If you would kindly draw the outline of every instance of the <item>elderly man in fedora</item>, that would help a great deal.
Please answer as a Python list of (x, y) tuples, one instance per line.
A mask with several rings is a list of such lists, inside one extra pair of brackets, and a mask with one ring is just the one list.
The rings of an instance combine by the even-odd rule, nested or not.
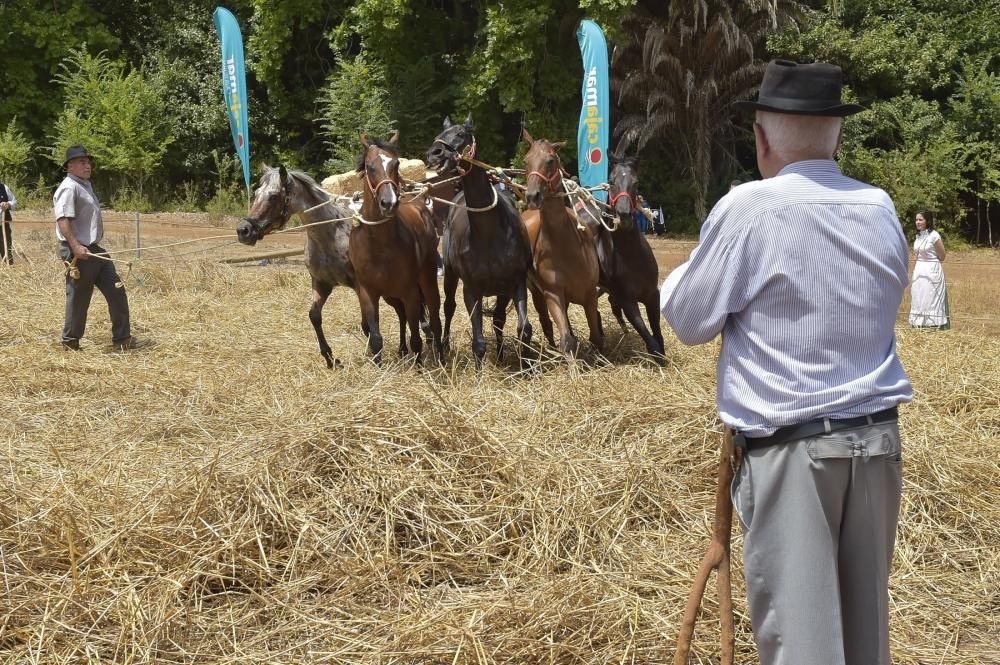
[(717, 373), (717, 408), (743, 455), (730, 492), (744, 531), (744, 566), (751, 620), (761, 662), (767, 665), (890, 665), (888, 626), (888, 582), (901, 496), (901, 448), (896, 405), (913, 400), (911, 385), (896, 353), (895, 320), (907, 281), (908, 247), (892, 201), (883, 190), (842, 175), (834, 159), (841, 141), (841, 118), (865, 109), (841, 102), (841, 68), (827, 64), (800, 64), (778, 60), (767, 65), (757, 101), (737, 104), (756, 113), (754, 129), (758, 167), (763, 179), (734, 188), (718, 202), (703, 225), (699, 244), (685, 263), (669, 275), (661, 290), (661, 311), (682, 342), (701, 345), (723, 333)]
[(93, 159), (84, 146), (74, 145), (67, 149), (63, 166), (68, 173), (53, 195), (54, 212), (56, 219), (56, 234), (59, 241), (59, 255), (66, 263), (73, 263), (78, 271), (67, 271), (65, 317), (61, 342), (67, 349), (78, 350), (85, 330), (88, 311), (94, 288), (99, 289), (107, 301), (112, 327), (112, 342), (115, 349), (123, 350), (135, 346), (130, 330), (130, 317), (127, 296), (113, 263), (100, 255), (106, 252), (99, 244), (104, 234), (100, 204), (91, 183)]

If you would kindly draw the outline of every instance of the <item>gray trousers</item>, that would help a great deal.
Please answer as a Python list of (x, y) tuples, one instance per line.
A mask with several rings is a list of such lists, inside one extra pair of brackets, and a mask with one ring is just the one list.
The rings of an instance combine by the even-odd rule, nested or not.
[(762, 665), (891, 665), (888, 632), (888, 575), (894, 547), (901, 493), (902, 471), (898, 425), (892, 422), (833, 433), (747, 452), (732, 485), (733, 503), (744, 529), (744, 567), (751, 621)]
[[(113, 263), (109, 261), (91, 257), (85, 260), (78, 261), (76, 265), (80, 272), (79, 280), (66, 276), (66, 298), (64, 327), (62, 333), (62, 342), (72, 344), (77, 343), (84, 335), (89, 307), (95, 286), (107, 301), (112, 328), (112, 342), (120, 342), (130, 337), (130, 317), (127, 297), (124, 288), (115, 288), (120, 279)], [(67, 244), (60, 243), (58, 256), (65, 261), (70, 261), (73, 255)], [(106, 251), (95, 243), (87, 247), (93, 254)]]

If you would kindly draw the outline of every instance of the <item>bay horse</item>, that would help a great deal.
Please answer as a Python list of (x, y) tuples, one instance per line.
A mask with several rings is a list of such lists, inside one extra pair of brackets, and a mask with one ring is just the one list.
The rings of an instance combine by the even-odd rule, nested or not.
[[(432, 342), (439, 361), (443, 358), (440, 313), (440, 297), (437, 284), (437, 237), (431, 212), (418, 195), (401, 202), (400, 189), (398, 131), (387, 142), (376, 138), (369, 140), (363, 133), (360, 138), (364, 149), (359, 157), (356, 171), (362, 175), (364, 195), (357, 226), (349, 238), (349, 256), (355, 270), (362, 315), (367, 327), (369, 347), (376, 363), (380, 363), (383, 343), (379, 328), (379, 300), (384, 297), (399, 313), (401, 307), (410, 330), (410, 346), (419, 361), (423, 346), (419, 325), (424, 306), (428, 308)], [(401, 354), (405, 354), (405, 326), (400, 322)]]
[(452, 124), (448, 116), (444, 121), (444, 129), (435, 139), (427, 154), (428, 166), (442, 174), (460, 173), (462, 190), (454, 199), (448, 217), (443, 240), (444, 276), (444, 341), (448, 341), (456, 305), (455, 295), (460, 278), (463, 286), (463, 297), (472, 325), (472, 348), (478, 369), (485, 355), (486, 341), (483, 332), (483, 296), (497, 296), (492, 319), (497, 348), (496, 357), (501, 360), (508, 302), (514, 300), (517, 314), (517, 334), (522, 351), (530, 343), (532, 329), (527, 317), (527, 276), (532, 266), (531, 249), (526, 229), (510, 194), (497, 192), (484, 169), (462, 157), (478, 158), (471, 113), (463, 124)]
[(551, 143), (544, 139), (534, 140), (526, 129), (521, 131), (523, 139), (531, 146), (525, 157), (527, 185), (524, 195), (528, 208), (523, 214), (533, 253), (533, 271), (529, 284), (542, 329), (548, 341), (554, 345), (552, 319), (560, 329), (560, 350), (569, 357), (575, 355), (578, 343), (569, 323), (567, 308), (570, 303), (582, 305), (585, 310), (592, 344), (601, 352), (604, 340), (598, 309), (598, 289), (599, 267), (593, 234), (588, 227), (580, 223), (574, 212), (565, 205), (565, 187), (562, 181), (564, 172), (558, 153), (565, 143)]
[(333, 368), (336, 362), (325, 337), (322, 325), (322, 310), (334, 287), (340, 285), (356, 290), (356, 276), (348, 254), (353, 212), (345, 205), (338, 204), (308, 175), (299, 171), (289, 171), (283, 166), (275, 168), (266, 165), (248, 214), (236, 227), (238, 240), (245, 245), (254, 245), (265, 236), (283, 228), (292, 216), (298, 214), (305, 224), (325, 220), (339, 220), (334, 222), (307, 227), (305, 233), (305, 263), (312, 280), (312, 304), (309, 310), (309, 318), (314, 328), (319, 344), (319, 350), (329, 369)]
[[(625, 330), (623, 315), (642, 338), (648, 352), (662, 367), (665, 363), (664, 344), (660, 324), (658, 277), (658, 265), (648, 242), (635, 223), (635, 214), (637, 210), (638, 162), (636, 158), (620, 158), (610, 154), (612, 168), (609, 178), (609, 202), (619, 222), (612, 232), (601, 221), (602, 211), (592, 203), (578, 202), (576, 209), (581, 218), (602, 237), (607, 239), (610, 252), (599, 282), (601, 290), (608, 293), (612, 311), (621, 326)], [(647, 329), (640, 313), (639, 303), (645, 307), (649, 325)]]

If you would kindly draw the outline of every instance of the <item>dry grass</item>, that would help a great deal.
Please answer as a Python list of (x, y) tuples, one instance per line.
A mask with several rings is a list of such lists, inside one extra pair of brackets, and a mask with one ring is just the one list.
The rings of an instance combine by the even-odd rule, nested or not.
[[(107, 314), (98, 295), (82, 353), (63, 352), (56, 343), (62, 317), (61, 277), (46, 248), (28, 247), (35, 264), (0, 272), (0, 381), (3, 466), (0, 482), (0, 661), (23, 663), (361, 663), (647, 663), (668, 661), (691, 580), (707, 539), (715, 476), (714, 347), (685, 348), (667, 332), (669, 364), (662, 370), (639, 358), (640, 341), (630, 334), (609, 355), (614, 363), (545, 361), (535, 372), (518, 373), (515, 361), (474, 372), (462, 321), (449, 367), (419, 370), (399, 361), (379, 370), (365, 360), (354, 295), (337, 290), (326, 312), (325, 329), (344, 370), (325, 370), (307, 320), (308, 279), (301, 267), (236, 268), (205, 262), (136, 266), (128, 285), (134, 321), (145, 347), (127, 354), (110, 352)], [(892, 583), (893, 647), (898, 663), (1000, 663), (1000, 510), (996, 501), (1000, 431), (1000, 339), (954, 331), (938, 334), (899, 329), (899, 347), (916, 389), (917, 405), (903, 411), (906, 464), (905, 496)], [(741, 574), (736, 574), (738, 663), (754, 659)], [(709, 598), (692, 662), (717, 662), (714, 606)]]

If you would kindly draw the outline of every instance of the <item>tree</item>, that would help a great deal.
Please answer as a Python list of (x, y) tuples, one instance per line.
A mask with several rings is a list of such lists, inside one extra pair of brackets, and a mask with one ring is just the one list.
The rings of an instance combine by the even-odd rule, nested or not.
[(734, 127), (731, 115), (731, 102), (749, 97), (761, 80), (764, 64), (757, 54), (769, 32), (788, 24), (799, 13), (796, 3), (780, 0), (701, 0), (693, 3), (671, 0), (665, 18), (652, 14), (636, 14), (627, 21), (629, 36), (615, 54), (613, 84), (621, 99), (632, 110), (615, 127), (623, 148), (635, 147), (641, 151), (653, 139), (662, 137), (678, 148), (683, 157), (694, 193), (695, 214), (699, 221), (705, 219), (708, 193), (713, 173), (713, 157), (731, 143)]
[(15, 188), (24, 183), (28, 172), (27, 169), (32, 157), (33, 145), (19, 129), (16, 124), (16, 119), (12, 119), (4, 132), (0, 132), (0, 181)]
[(112, 61), (102, 53), (93, 57), (81, 49), (71, 51), (56, 79), (62, 87), (66, 101), (63, 111), (57, 119), (51, 139), (53, 143), (51, 157), (54, 162), (62, 163), (65, 149), (72, 144), (85, 144), (100, 162), (102, 174), (118, 176), (119, 184), (127, 185), (142, 195), (143, 185), (159, 166), (168, 146), (174, 141), (162, 111), (164, 104), (161, 82), (147, 77), (138, 69), (127, 70), (123, 64)]
[(340, 59), (336, 70), (331, 76), (321, 96), (321, 105), (323, 112), (322, 128), (333, 156), (326, 165), (335, 172), (346, 172), (354, 169), (356, 156), (361, 152), (359, 137), (361, 132), (384, 138), (394, 127), (394, 115), (385, 86), (385, 73), (380, 65), (370, 63), (362, 54), (352, 60)]

